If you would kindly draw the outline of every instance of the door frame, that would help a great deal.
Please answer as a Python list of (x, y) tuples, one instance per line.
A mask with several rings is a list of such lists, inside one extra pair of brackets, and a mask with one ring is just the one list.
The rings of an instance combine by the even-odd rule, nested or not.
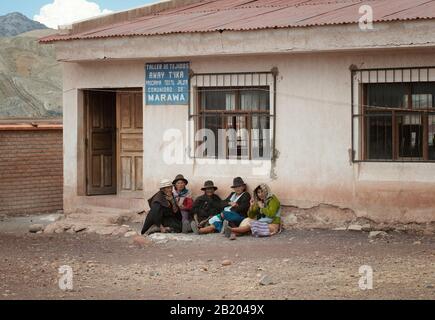
[[(90, 138), (91, 132), (91, 126), (90, 121), (91, 117), (90, 112), (91, 108), (90, 101), (90, 96), (92, 93), (92, 89), (83, 89), (84, 99), (84, 115), (85, 135), (84, 139), (85, 149), (85, 192), (86, 196), (114, 195), (118, 194), (117, 181), (118, 178), (117, 173), (117, 146), (116, 121), (116, 105), (113, 111), (114, 123), (114, 130), (112, 134), (112, 152), (113, 156), (112, 165), (112, 177), (113, 187), (109, 189), (102, 192), (100, 191), (94, 191), (90, 183), (92, 175), (91, 168), (91, 147), (92, 139)], [(116, 99), (116, 92), (115, 94), (115, 101)]]

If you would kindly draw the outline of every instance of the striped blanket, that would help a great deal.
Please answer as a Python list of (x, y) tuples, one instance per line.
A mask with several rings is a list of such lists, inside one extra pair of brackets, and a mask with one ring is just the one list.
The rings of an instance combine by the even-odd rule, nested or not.
[(258, 237), (266, 237), (270, 236), (269, 224), (265, 222), (259, 221), (252, 221), (251, 224), (251, 232), (253, 236)]

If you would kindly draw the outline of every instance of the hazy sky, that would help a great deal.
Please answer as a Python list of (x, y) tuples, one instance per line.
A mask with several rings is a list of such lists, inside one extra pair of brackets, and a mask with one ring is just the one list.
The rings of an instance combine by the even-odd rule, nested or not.
[(158, 2), (158, 0), (0, 0), (0, 15), (18, 11), (30, 18), (41, 22), (47, 24), (51, 27), (55, 27), (55, 25), (59, 25), (71, 23), (72, 21), (84, 19), (100, 14), (123, 10), (144, 5), (149, 3)]

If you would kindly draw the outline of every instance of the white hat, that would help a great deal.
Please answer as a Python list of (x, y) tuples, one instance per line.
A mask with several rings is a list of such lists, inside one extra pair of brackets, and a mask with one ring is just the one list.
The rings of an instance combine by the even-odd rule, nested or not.
[(160, 181), (160, 189), (168, 187), (172, 187), (173, 185), (171, 180), (167, 179), (164, 179)]

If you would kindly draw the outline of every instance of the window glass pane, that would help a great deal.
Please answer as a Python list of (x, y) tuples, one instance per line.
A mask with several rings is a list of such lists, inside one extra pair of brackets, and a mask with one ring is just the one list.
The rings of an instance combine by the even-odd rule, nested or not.
[(429, 150), (428, 154), (429, 156), (429, 160), (435, 160), (435, 114), (432, 114), (428, 116), (428, 133), (429, 135), (428, 140)]
[(413, 83), (412, 94), (412, 104), (414, 109), (424, 109), (433, 108), (434, 106), (435, 84), (433, 83), (415, 83), (414, 85)]
[(393, 108), (407, 108), (408, 104), (408, 90), (406, 84), (380, 83), (375, 84), (367, 84), (367, 102), (368, 106), (376, 107)]
[(399, 141), (399, 158), (408, 158), (419, 159), (423, 157), (423, 128), (421, 119), (421, 115), (412, 115), (409, 114), (397, 116), (398, 129)]
[(267, 111), (270, 109), (270, 105), (269, 101), (270, 99), (269, 94), (269, 90), (265, 89), (256, 89), (252, 90), (241, 90), (240, 95), (240, 106), (242, 110), (251, 110), (259, 111), (257, 110)]
[(390, 114), (368, 113), (366, 120), (366, 145), (367, 159), (372, 160), (392, 160), (392, 115)]
[(260, 159), (271, 159), (271, 136), (270, 129), (271, 123), (268, 112), (270, 109), (270, 92), (268, 87), (222, 88), (199, 88), (200, 98), (199, 122), (198, 129), (205, 129), (196, 139), (202, 141), (196, 146), (200, 147), (195, 153), (196, 156), (201, 157), (240, 159), (247, 159), (251, 158)]
[(271, 140), (270, 120), (269, 116), (262, 116), (256, 115), (252, 117), (252, 130), (251, 134), (252, 140), (252, 159), (271, 159)]
[(235, 110), (236, 101), (235, 99), (236, 97), (235, 92), (231, 91), (223, 90), (216, 88), (212, 88), (208, 89), (201, 89), (201, 106), (203, 110)]
[(230, 116), (226, 118), (227, 120), (227, 147), (229, 158), (245, 159), (249, 159), (249, 133), (247, 129), (246, 116)]
[(200, 157), (217, 158), (218, 156), (218, 135), (219, 131), (222, 127), (221, 122), (221, 117), (217, 114), (215, 115), (206, 115), (201, 117), (202, 127), (204, 129), (208, 129), (203, 131), (202, 142), (206, 143), (207, 148), (205, 149), (203, 154), (197, 154), (196, 156)]

